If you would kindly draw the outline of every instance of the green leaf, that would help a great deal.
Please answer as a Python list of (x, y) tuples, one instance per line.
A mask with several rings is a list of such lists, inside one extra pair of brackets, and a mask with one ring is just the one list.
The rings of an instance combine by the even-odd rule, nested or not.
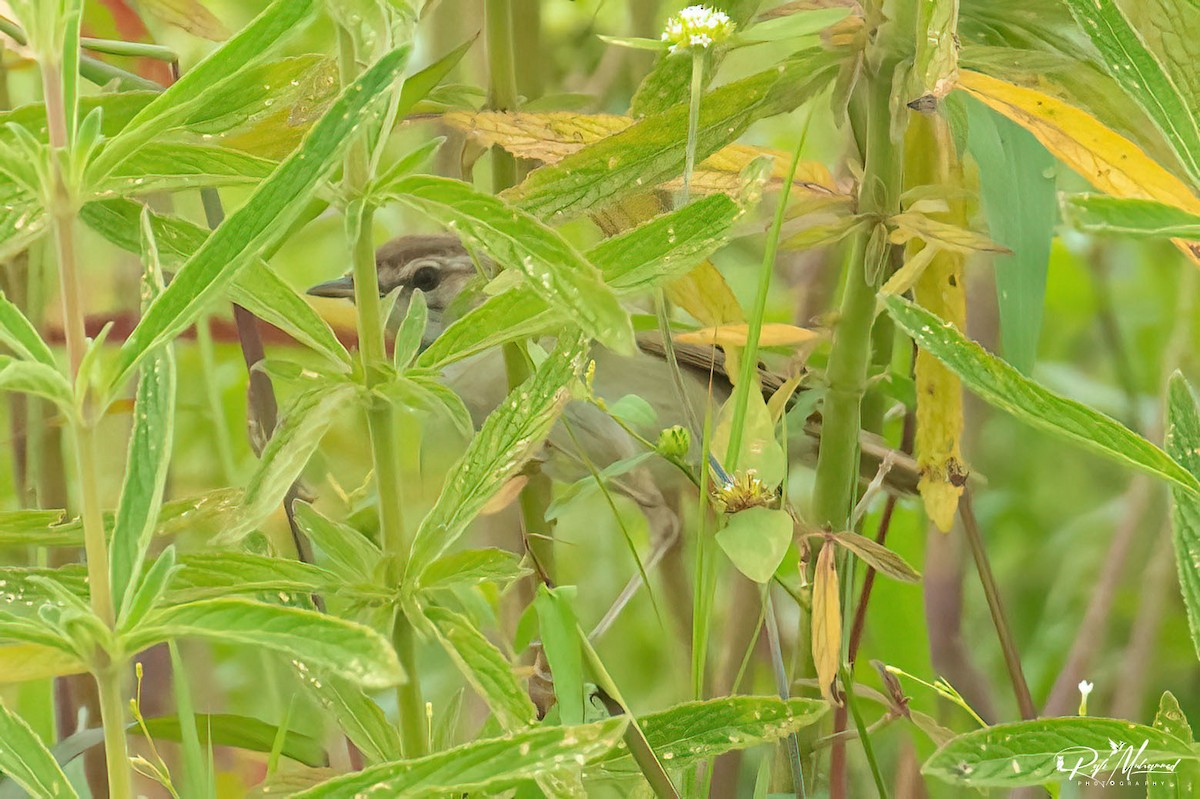
[(424, 336), (428, 320), (428, 310), (424, 292), (415, 289), (411, 295), (406, 314), (397, 331), (394, 344), (393, 362), (397, 372), (402, 371), (409, 366), (419, 350)]
[(522, 565), (520, 556), (505, 550), (489, 548), (466, 550), (447, 554), (431, 562), (420, 575), (420, 587), (424, 589), (437, 589), (455, 586), (468, 586), (491, 582), (505, 585), (530, 573), (530, 569)]
[[(1179, 579), (1194, 646), (1200, 657), (1200, 497), (1191, 492), (1172, 486), (1173, 509), (1172, 520), (1173, 539)], [(1195, 476), (1200, 476), (1200, 412), (1194, 392), (1182, 374), (1176, 372), (1170, 379), (1168, 391), (1168, 428), (1166, 436), (1166, 451)]]
[(28, 643), (0, 645), (0, 683), (7, 684), (41, 680), (66, 675), (86, 673), (88, 669), (76, 656), (65, 651), (61, 648)]
[(538, 616), (542, 647), (553, 678), (553, 686), (560, 718), (564, 724), (579, 724), (585, 718), (585, 708), (582, 644), (578, 622), (572, 603), (574, 592), (574, 586), (562, 586), (551, 588), (539, 583), (534, 605)]
[(160, 602), (166, 593), (177, 570), (175, 549), (172, 544), (156, 558), (138, 582), (127, 594), (128, 598), (119, 619), (120, 625), (123, 629), (132, 629)]
[[(1096, 770), (1104, 777), (1122, 768), (1120, 758), (1127, 755), (1139, 762), (1171, 762), (1197, 759), (1197, 755), (1187, 743), (1156, 729), (1122, 720), (1086, 717), (1066, 717), (996, 725), (956, 737), (936, 751), (922, 767), (922, 773), (952, 783), (974, 788), (1034, 786), (1070, 778), (1078, 766), (1077, 779)], [(1101, 765), (1107, 757), (1109, 766)]]
[(267, 177), (276, 166), (274, 162), (235, 150), (212, 146), (172, 142), (168, 143), (149, 143), (127, 158), (103, 181), (92, 189), (98, 197), (108, 193), (125, 194), (142, 194), (160, 191), (173, 191), (210, 187), (253, 184)]
[(583, 765), (595, 761), (613, 748), (623, 735), (628, 720), (620, 718), (591, 724), (565, 727), (535, 727), (498, 738), (480, 740), (423, 758), (383, 764), (338, 777), (294, 795), (292, 799), (342, 799), (372, 793), (382, 796), (400, 796), (411, 799), (462, 792), (480, 795), (497, 795), (524, 782), (530, 781), (567, 761)]
[(755, 582), (763, 584), (769, 582), (785, 556), (792, 539), (794, 523), (786, 511), (761, 507), (753, 507), (730, 515), (724, 527), (717, 532), (716, 539), (722, 549), (742, 574)]
[(0, 291), (0, 343), (8, 347), (20, 358), (57, 368), (53, 353), (18, 307), (9, 300), (4, 293)]
[[(611, 204), (683, 174), (688, 126), (688, 105), (685, 101), (639, 121), (625, 129), (531, 173), (521, 184), (503, 193), (515, 206), (554, 224)], [(741, 135), (753, 121), (793, 109), (824, 87), (833, 76), (840, 56), (818, 48), (797, 54), (777, 67), (726, 85), (704, 95), (696, 138), (696, 158), (698, 163)]]
[[(1115, 0), (1067, 0), (1067, 5), (1079, 25), (1099, 51), (1109, 73), (1147, 114), (1169, 143), (1190, 177), (1194, 186), (1200, 185), (1200, 129), (1192, 109), (1156, 55), (1147, 48), (1146, 44)], [(1194, 9), (1188, 9), (1185, 13), (1194, 13)]]
[(526, 286), (519, 286), (487, 299), (450, 324), (416, 359), (416, 366), (439, 371), (453, 363), (509, 342), (530, 338), (559, 328), (567, 318), (561, 311), (550, 307)]
[[(1039, 336), (1041, 331), (1051, 242), (1054, 234), (1056, 193), (1054, 173), (1055, 158), (1025, 129), (971, 98), (967, 103), (969, 149), (979, 167), (980, 195), (991, 239), (1011, 250), (1011, 254), (996, 254), (993, 260), (999, 311), (1002, 348), (1006, 359), (1025, 375), (1030, 373), (1036, 360)], [(1012, 202), (1013, 197), (1020, 197), (1022, 202)]]
[(73, 392), (65, 377), (54, 367), (38, 362), (18, 360), (6, 355), (0, 355), (0, 392), (11, 391), (24, 393), (42, 397), (52, 402), (71, 418), (75, 416), (75, 400)]
[[(1174, 774), (1160, 773), (1146, 775), (1147, 790), (1145, 799), (1181, 799), (1195, 795), (1197, 789), (1200, 785), (1200, 762), (1189, 761), (1180, 765)], [(1159, 706), (1152, 727), (1188, 743), (1193, 740), (1191, 728), (1175, 696), (1168, 690), (1161, 695)]]
[(727, 194), (714, 194), (691, 203), (673, 212), (658, 216), (631, 230), (606, 239), (588, 252), (587, 257), (600, 270), (609, 286), (619, 294), (648, 290), (681, 276), (725, 245), (731, 239), (733, 223), (743, 215), (743, 209)]
[[(196, 714), (194, 721), (200, 744), (232, 747), (248, 751), (265, 753), (270, 752), (279, 732), (276, 726), (252, 717), (229, 714)], [(309, 766), (323, 765), (327, 760), (321, 741), (289, 729), (285, 736), (282, 753), (290, 759)], [(177, 716), (159, 716), (145, 719), (147, 729), (152, 739), (179, 742), (182, 736), (181, 719)], [(131, 724), (130, 734), (140, 734), (140, 728)]]
[(39, 200), (25, 192), (21, 191), (14, 185), (0, 186), (0, 260), (6, 261), (29, 247), (31, 243), (37, 240), (45, 230), (48, 218)]
[(466, 183), (438, 177), (414, 175), (395, 182), (392, 198), (432, 217), (480, 248), (503, 267), (516, 270), (526, 278), (526, 286), (551, 306), (567, 312), (588, 335), (621, 352), (633, 352), (633, 332), (627, 315), (612, 292), (603, 282), (598, 271), (559, 234), (530, 215), (514, 209), (497, 197), (480, 192)]
[[(248, 309), (256, 316), (283, 331), (299, 342), (321, 354), (344, 371), (349, 367), (350, 356), (321, 316), (261, 259), (255, 259), (237, 275), (226, 291), (229, 299)], [(126, 198), (86, 203), (80, 211), (80, 219), (112, 243), (131, 252), (138, 252), (138, 222), (144, 206)], [(151, 221), (161, 258), (168, 264), (180, 264), (190, 258), (207, 240), (209, 231), (181, 218), (151, 213)]]
[[(638, 720), (647, 741), (658, 756), (673, 769), (681, 769), (725, 752), (744, 749), (777, 740), (817, 722), (828, 711), (828, 704), (821, 700), (807, 699), (782, 700), (776, 697), (748, 696), (731, 696), (711, 700), (687, 702), (656, 713), (640, 716)], [(631, 769), (635, 767), (630, 754), (613, 752), (604, 760), (605, 769)]]
[(831, 537), (834, 542), (852, 552), (876, 571), (901, 582), (919, 582), (921, 575), (899, 555), (870, 538), (856, 533), (846, 531), (832, 534)]
[(743, 32), (735, 32), (735, 39), (740, 43), (748, 44), (787, 41), (793, 42), (797, 39), (819, 33), (847, 16), (850, 11), (847, 7), (835, 7), (796, 12), (761, 22)]
[(90, 167), (89, 176), (93, 183), (101, 180), (155, 137), (181, 125), (190, 117), (224, 94), (222, 84), (227, 79), (236, 84), (238, 72), (246, 70), (263, 59), (277, 41), (296, 30), (315, 10), (315, 0), (277, 0), (222, 46), (187, 71), (165, 91), (158, 95), (140, 110), (116, 138), (112, 139)]
[(1200, 239), (1200, 217), (1179, 208), (1150, 200), (1118, 198), (1094, 194), (1077, 194), (1064, 197), (1064, 217), (1076, 227), (1085, 232), (1146, 238), (1173, 238)]
[(375, 631), (365, 626), (312, 611), (232, 598), (203, 600), (154, 611), (137, 629), (126, 636), (128, 650), (137, 651), (172, 638), (191, 636), (276, 651), (310, 668), (323, 670), (368, 688), (386, 688), (400, 683), (404, 676), (391, 645)]
[(32, 799), (70, 799), (78, 796), (51, 754), (25, 721), (0, 704), (0, 740), (3, 744), (0, 748), (0, 770), (26, 790)]
[(502, 729), (509, 731), (535, 724), (538, 720), (536, 708), (514, 673), (512, 664), (477, 628), (473, 622), (464, 616), (447, 609), (432, 606), (424, 609), (426, 617), (431, 624), (439, 641), (464, 677), (486, 703)]
[(348, 525), (336, 522), (320, 514), (309, 503), (297, 501), (293, 505), (293, 512), (296, 524), (317, 549), (324, 553), (329, 559), (331, 569), (344, 579), (351, 581), (369, 581), (375, 567), (383, 557), (383, 553), (376, 544), (359, 531)]
[[(111, 587), (119, 618), (123, 618), (129, 609), (128, 604), (138, 586), (138, 579), (155, 530), (165, 488), (173, 442), (176, 382), (175, 361), (172, 345), (168, 342), (151, 355), (142, 367), (136, 394), (133, 415), (133, 427), (129, 440), (124, 479), (117, 509), (114, 529), (109, 546)], [(162, 292), (162, 279), (157, 263), (150, 263), (145, 281), (148, 298)]]
[(406, 77), (398, 101), (396, 114), (398, 118), (402, 118), (410, 112), (416, 103), (424, 99), (458, 64), (475, 43), (477, 37), (473, 37), (428, 66), (410, 76)]
[(568, 384), (577, 377), (582, 366), (583, 344), (580, 338), (562, 336), (557, 348), (525, 383), (517, 387), (489, 417), (447, 477), (438, 501), (422, 521), (414, 538), (408, 569), (410, 574), (420, 575), (425, 567), (453, 544), (488, 501), (523, 465), (539, 449), (569, 396)]
[(301, 393), (284, 411), (272, 436), (263, 451), (257, 469), (247, 485), (238, 519), (218, 539), (224, 542), (235, 542), (256, 528), (280, 503), (305, 466), (337, 414), (355, 394), (355, 387), (344, 382), (320, 386)]
[(268, 594), (275, 599), (280, 594), (312, 594), (330, 590), (339, 584), (337, 576), (330, 571), (314, 565), (282, 558), (245, 552), (224, 551), (207, 554), (201, 553), (184, 555), (180, 558), (179, 569), (171, 583), (170, 598), (174, 603), (242, 594)]
[[(256, 190), (246, 203), (224, 221), (181, 268), (165, 291), (154, 301), (122, 346), (116, 362), (112, 385), (120, 385), (147, 352), (186, 328), (232, 280), (299, 217), (323, 177), (335, 167), (338, 157), (381, 94), (393, 84), (407, 56), (407, 48), (400, 48), (383, 57), (346, 89), (330, 109), (309, 132), (298, 150), (278, 167)], [(296, 6), (308, 6), (308, 0), (301, 0)]]
[(1076, 443), (1118, 462), (1172, 482), (1200, 498), (1200, 481), (1161, 450), (1112, 419), (1082, 404), (1060, 396), (1019, 374), (1015, 369), (966, 338), (952, 326), (921, 308), (899, 297), (889, 296), (881, 299), (893, 318), (914, 340), (919, 347), (935, 357), (958, 375), (965, 385), (984, 400), (1034, 426)]
[(386, 762), (401, 757), (402, 744), (395, 726), (389, 721), (381, 708), (358, 687), (340, 679), (322, 674), (314, 675), (302, 672), (303, 682), (323, 706), (332, 713), (340, 728), (371, 764)]

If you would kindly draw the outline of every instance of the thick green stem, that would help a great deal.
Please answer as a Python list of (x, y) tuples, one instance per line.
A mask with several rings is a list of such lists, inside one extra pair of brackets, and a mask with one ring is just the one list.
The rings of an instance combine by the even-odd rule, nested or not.
[[(861, 426), (861, 408), (871, 350), (871, 330), (874, 317), (877, 285), (887, 247), (872, 246), (872, 238), (879, 235), (877, 226), (870, 226), (853, 241), (840, 311), (835, 327), (827, 372), (827, 389), (813, 500), (815, 521), (834, 530), (847, 529), (854, 498), (853, 494), (858, 474), (858, 439)], [(896, 169), (900, 158), (890, 139), (890, 103), (891, 71), (883, 69), (880, 74), (871, 76), (861, 90), (866, 92), (866, 161), (859, 198), (859, 212), (865, 215), (888, 215), (896, 210), (898, 176)]]
[[(370, 390), (387, 377), (389, 365), (385, 342), (384, 323), (372, 234), (375, 207), (368, 202), (362, 207), (351, 244), (353, 257), (352, 271), (357, 313), (359, 345), (366, 387)], [(372, 394), (368, 401), (367, 420), (377, 489), (381, 547), (385, 554), (403, 561), (409, 551), (401, 501), (401, 466), (393, 406), (384, 397)], [(420, 757), (429, 751), (425, 710), (416, 662), (411, 623), (399, 609), (393, 622), (393, 645), (408, 679), (397, 690), (401, 738), (406, 758)], [(361, 197), (369, 181), (370, 159), (366, 139), (360, 138), (350, 146), (345, 163), (345, 182), (350, 198)], [(356, 45), (351, 32), (341, 29), (339, 35), (341, 77), (344, 86), (352, 83), (358, 72)]]

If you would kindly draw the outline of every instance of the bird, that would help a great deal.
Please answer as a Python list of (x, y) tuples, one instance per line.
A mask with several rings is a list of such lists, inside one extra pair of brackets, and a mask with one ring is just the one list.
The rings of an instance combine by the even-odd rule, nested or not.
[[(597, 344), (588, 353), (594, 362), (593, 395), (609, 406), (628, 394), (638, 395), (654, 412), (654, 429), (637, 430), (644, 440), (654, 441), (661, 429), (677, 425), (687, 427), (684, 402), (691, 404), (695, 418), (703, 419), (709, 402), (717, 409), (732, 395), (733, 387), (721, 348), (676, 342), (672, 345), (681, 374), (683, 395), (668, 371), (667, 346), (657, 332), (639, 332), (635, 355), (617, 354)], [(393, 330), (403, 319), (416, 290), (424, 295), (429, 317), (421, 346), (429, 346), (453, 321), (487, 296), (480, 289), (499, 270), (488, 258), (475, 258), (459, 238), (453, 234), (408, 235), (393, 238), (376, 249), (376, 270), (380, 297), (395, 296), (388, 323)], [(644, 446), (594, 402), (571, 401), (549, 437), (538, 460), (541, 470), (553, 479), (568, 483), (590, 476), (592, 472), (643, 453)], [(610, 480), (613, 488), (634, 501), (648, 521), (654, 546), (644, 565), (648, 572), (679, 541), (681, 492), (687, 490), (677, 468), (660, 459), (651, 459)], [(476, 427), (504, 401), (509, 389), (504, 360), (499, 351), (487, 351), (447, 366), (442, 380), (462, 398)], [(919, 475), (917, 464), (909, 455), (892, 449), (882, 438), (864, 432), (860, 438), (863, 483), (882, 474), (886, 490), (903, 495), (916, 494)], [(792, 452), (809, 464), (815, 463), (822, 423), (818, 410), (805, 418), (800, 446), (791, 446)], [(352, 273), (308, 288), (310, 296), (354, 300)], [(593, 631), (593, 638), (607, 628), (641, 582), (636, 576)], [(785, 384), (786, 378), (759, 365), (759, 382), (767, 399)], [(698, 442), (692, 439), (692, 454), (698, 453)]]

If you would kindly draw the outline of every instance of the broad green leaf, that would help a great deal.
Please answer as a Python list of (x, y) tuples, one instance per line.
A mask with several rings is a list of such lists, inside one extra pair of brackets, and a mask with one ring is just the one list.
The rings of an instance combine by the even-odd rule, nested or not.
[(405, 678), (391, 645), (371, 628), (324, 614), (296, 608), (265, 604), (243, 599), (230, 598), (202, 600), (155, 611), (135, 630), (126, 635), (126, 646), (133, 652), (172, 638), (191, 636), (276, 651), (310, 668), (326, 671), (367, 688), (393, 687)]
[(1087, 232), (1143, 238), (1169, 238), (1200, 239), (1200, 216), (1179, 208), (1150, 200), (1118, 198), (1095, 194), (1075, 194), (1064, 197), (1064, 216), (1076, 227)]
[(334, 717), (339, 727), (353, 744), (362, 752), (368, 763), (375, 764), (397, 759), (401, 756), (402, 744), (396, 728), (387, 718), (382, 709), (358, 687), (344, 680), (321, 673), (313, 674), (302, 671), (300, 676), (307, 688)]
[(585, 704), (582, 644), (578, 621), (573, 606), (574, 586), (549, 587), (539, 583), (534, 603), (538, 618), (542, 648), (553, 677), (553, 687), (560, 718), (564, 724), (580, 724), (585, 716)]
[(794, 524), (787, 511), (762, 507), (754, 507), (740, 511), (729, 516), (724, 526), (716, 534), (717, 543), (742, 574), (760, 584), (768, 583), (784, 558), (792, 539)]
[(644, 291), (679, 277), (727, 243), (732, 235), (732, 227), (744, 211), (729, 195), (716, 194), (698, 200), (670, 213), (656, 217), (629, 231), (607, 239), (590, 250), (586, 256), (602, 273), (605, 281), (617, 293)]
[[(8, 641), (25, 643), (54, 648), (74, 655), (72, 643), (61, 635), (56, 627), (39, 617), (24, 617), (5, 611), (0, 611), (0, 638)], [(40, 602), (44, 608), (51, 604), (54, 599), (61, 595), (53, 593), (54, 585), (48, 581), (38, 586), (41, 596), (31, 593), (26, 595), (36, 597), (31, 601)], [(65, 588), (61, 588), (62, 595), (70, 592)], [(74, 594), (70, 594), (72, 600), (76, 598)]]
[[(1182, 799), (1195, 795), (1196, 789), (1200, 787), (1200, 761), (1186, 761), (1173, 773), (1160, 773), (1148, 775), (1146, 779), (1147, 786), (1146, 799)], [(1170, 691), (1165, 691), (1162, 695), (1153, 723), (1154, 728), (1188, 743), (1193, 740), (1192, 731), (1187, 719), (1176, 698)]]
[[(137, 389), (133, 413), (133, 427), (129, 440), (124, 479), (118, 504), (114, 529), (109, 545), (110, 577), (114, 605), (120, 619), (127, 613), (129, 601), (137, 589), (142, 566), (152, 539), (163, 498), (170, 461), (174, 430), (176, 381), (175, 360), (172, 345), (168, 341), (143, 362)], [(144, 279), (144, 297), (151, 298), (161, 293), (163, 285), (155, 247), (154, 258), (147, 265), (147, 273)]]
[[(276, 274), (266, 262), (256, 259), (238, 274), (226, 290), (228, 298), (250, 310), (254, 315), (285, 332), (343, 369), (348, 366), (351, 358), (327, 324), (314, 309)], [(116, 245), (132, 252), (138, 252), (138, 222), (143, 206), (127, 199), (113, 199), (88, 203), (80, 209), (80, 218), (94, 230)], [(161, 257), (167, 264), (179, 264), (188, 260), (206, 241), (210, 232), (182, 218), (151, 213), (152, 224)]]
[[(1147, 114), (1172, 146), (1195, 185), (1200, 185), (1200, 130), (1193, 110), (1155, 54), (1148, 49), (1145, 43), (1115, 0), (1067, 0), (1067, 6), (1082, 29), (1099, 51), (1109, 73)], [(1196, 13), (1193, 8), (1183, 13)]]
[[(683, 173), (688, 123), (688, 107), (686, 101), (638, 121), (625, 129), (562, 159), (557, 163), (534, 171), (520, 184), (504, 194), (515, 205), (540, 218), (555, 223), (609, 205), (630, 194), (638, 193)], [(706, 94), (702, 102), (696, 140), (696, 159), (701, 161), (741, 135), (754, 120), (791, 110), (824, 87), (835, 72), (838, 55), (817, 48), (792, 57), (780, 66), (726, 85)]]
[(735, 32), (736, 41), (746, 44), (788, 41), (794, 44), (807, 43), (804, 38), (818, 33), (845, 18), (851, 10), (847, 7), (834, 7), (794, 12), (789, 14), (771, 17), (740, 33)]
[(318, 386), (297, 396), (285, 410), (275, 430), (263, 451), (257, 469), (247, 485), (238, 519), (218, 539), (225, 542), (236, 541), (253, 530), (273, 511), (278, 508), (288, 490), (300, 474), (336, 416), (355, 395), (355, 387), (345, 383)]
[[(684, 768), (725, 752), (744, 749), (778, 740), (820, 720), (829, 708), (822, 700), (796, 699), (783, 700), (776, 697), (748, 696), (731, 696), (711, 700), (687, 702), (659, 712), (639, 716), (638, 721), (647, 741), (658, 756), (673, 769)], [(612, 752), (602, 763), (606, 769), (634, 769), (632, 757), (626, 752)]]
[(267, 177), (276, 166), (274, 162), (232, 149), (178, 142), (163, 143), (151, 142), (127, 158), (103, 181), (92, 188), (96, 195), (102, 197), (111, 193), (122, 195), (236, 185), (254, 184)]
[[(1200, 657), (1200, 496), (1172, 485), (1173, 510), (1172, 519), (1173, 538), (1179, 579), (1194, 646)], [(1200, 478), (1200, 408), (1193, 390), (1184, 377), (1178, 372), (1171, 377), (1168, 392), (1168, 428), (1166, 438), (1166, 451), (1194, 475)]]
[(622, 717), (592, 724), (562, 727), (535, 727), (496, 738), (479, 740), (462, 746), (415, 760), (403, 760), (371, 767), (357, 773), (339, 776), (312, 788), (293, 795), (293, 799), (349, 799), (358, 795), (401, 796), (410, 799), (460, 792), (481, 795), (495, 795), (529, 781), (568, 761), (584, 766), (604, 756), (620, 741), (628, 721)]
[(463, 615), (444, 608), (430, 606), (423, 610), (439, 641), (464, 677), (486, 703), (503, 730), (510, 731), (526, 727), (537, 722), (537, 711), (524, 688), (515, 675), (512, 663), (479, 631), (474, 623)]
[(25, 393), (44, 398), (52, 402), (69, 416), (73, 417), (75, 413), (75, 396), (66, 379), (57, 368), (38, 362), (18, 360), (6, 355), (0, 355), (0, 392), (8, 391)]
[(375, 566), (384, 558), (380, 548), (359, 531), (348, 525), (336, 522), (320, 514), (309, 503), (297, 501), (293, 506), (295, 522), (308, 539), (329, 558), (330, 568), (344, 579), (352, 581), (369, 580)]
[(567, 312), (586, 333), (618, 351), (633, 352), (633, 334), (628, 317), (611, 291), (602, 281), (598, 270), (555, 231), (492, 195), (485, 194), (462, 182), (439, 177), (413, 175), (395, 182), (391, 198), (416, 209), (444, 224), (484, 251), (503, 267), (513, 269), (524, 275), (528, 288), (550, 305)]
[[(1042, 320), (1051, 242), (1054, 234), (1056, 193), (1053, 174), (1054, 158), (1029, 132), (978, 102), (967, 102), (969, 129), (968, 146), (979, 168), (980, 194), (991, 238), (1012, 252), (993, 257), (1003, 351), (1006, 359), (1024, 374), (1029, 374), (1035, 362)], [(1020, 197), (1022, 202), (1012, 203), (1012, 197)]]
[(17, 356), (25, 360), (34, 361), (56, 368), (56, 363), (52, 352), (19, 308), (0, 291), (0, 343), (12, 350)]
[(1143, 42), (1165, 69), (1186, 104), (1193, 110), (1200, 106), (1200, 72), (1195, 61), (1200, 51), (1200, 18), (1190, 0), (1120, 0), (1120, 7)]
[(277, 41), (299, 28), (315, 10), (315, 0), (277, 0), (222, 46), (187, 71), (165, 91), (158, 95), (140, 110), (116, 138), (112, 139), (89, 168), (90, 177), (93, 182), (99, 181), (156, 136), (181, 125), (188, 118), (223, 94), (221, 84), (228, 79), (237, 80), (237, 74), (261, 61)]
[(831, 534), (830, 539), (853, 553), (876, 571), (894, 579), (904, 582), (920, 582), (920, 574), (899, 555), (872, 539), (856, 533), (845, 531)]
[(983, 399), (1030, 424), (1083, 446), (1118, 462), (1172, 482), (1194, 496), (1200, 497), (1200, 481), (1161, 450), (1112, 419), (1082, 404), (1060, 396), (1019, 374), (1015, 369), (966, 338), (957, 330), (926, 311), (899, 297), (891, 296), (881, 299), (892, 317), (914, 340), (920, 348), (934, 356), (958, 375), (966, 386)]
[[(205, 745), (226, 746), (254, 752), (270, 752), (278, 733), (276, 726), (252, 717), (229, 714), (196, 714), (194, 721), (200, 742)], [(282, 753), (288, 758), (309, 766), (317, 766), (326, 762), (326, 754), (320, 741), (290, 729), (285, 735)], [(151, 738), (160, 741), (180, 741), (182, 730), (181, 720), (177, 715), (146, 718), (146, 726)], [(133, 725), (130, 729), (131, 734), (140, 734), (140, 729)]]
[(505, 550), (489, 548), (465, 550), (448, 554), (433, 561), (425, 568), (420, 577), (420, 588), (425, 589), (435, 589), (456, 586), (466, 586), (492, 582), (505, 585), (530, 573), (530, 569), (522, 565), (520, 556)]
[(60, 648), (30, 643), (0, 645), (0, 683), (6, 684), (40, 680), (67, 675), (85, 673), (88, 667), (76, 657)]
[[(112, 385), (120, 385), (149, 350), (185, 329), (234, 278), (287, 229), (291, 222), (299, 217), (323, 177), (335, 167), (337, 158), (380, 96), (393, 84), (407, 56), (407, 47), (390, 52), (352, 83), (306, 136), (299, 149), (283, 162), (243, 205), (225, 220), (186, 262), (164, 292), (154, 301), (122, 346), (116, 361)], [(301, 0), (296, 6), (308, 6), (307, 0)]]
[(78, 796), (46, 747), (25, 721), (0, 704), (0, 759), (0, 770), (25, 789), (32, 799), (70, 799)]
[(183, 555), (179, 561), (179, 570), (172, 581), (169, 596), (175, 602), (193, 601), (204, 598), (216, 598), (240, 594), (268, 594), (274, 599), (291, 600), (290, 594), (311, 594), (331, 590), (339, 584), (337, 576), (331, 572), (314, 565), (272, 556), (240, 552), (224, 551)]
[(524, 464), (539, 448), (569, 396), (569, 384), (582, 369), (583, 343), (580, 338), (562, 336), (557, 348), (527, 381), (516, 388), (490, 416), (448, 475), (438, 500), (422, 521), (414, 538), (408, 573), (419, 576), (428, 564), (449, 549), (487, 502)]
[(1170, 763), (1180, 760), (1195, 760), (1199, 757), (1186, 742), (1153, 728), (1122, 720), (1087, 717), (1066, 717), (1002, 724), (958, 736), (935, 752), (922, 766), (922, 773), (951, 783), (974, 788), (1012, 788), (1037, 785), (1097, 773), (1105, 778), (1121, 769), (1121, 757), (1130, 756), (1140, 762)]

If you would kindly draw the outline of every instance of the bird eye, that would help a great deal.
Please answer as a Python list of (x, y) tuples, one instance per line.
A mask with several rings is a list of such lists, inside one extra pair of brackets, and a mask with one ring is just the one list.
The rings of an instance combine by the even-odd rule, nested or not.
[(420, 268), (413, 274), (410, 283), (413, 288), (418, 289), (424, 292), (429, 292), (435, 289), (438, 285), (441, 278), (441, 274), (437, 267), (427, 265)]

